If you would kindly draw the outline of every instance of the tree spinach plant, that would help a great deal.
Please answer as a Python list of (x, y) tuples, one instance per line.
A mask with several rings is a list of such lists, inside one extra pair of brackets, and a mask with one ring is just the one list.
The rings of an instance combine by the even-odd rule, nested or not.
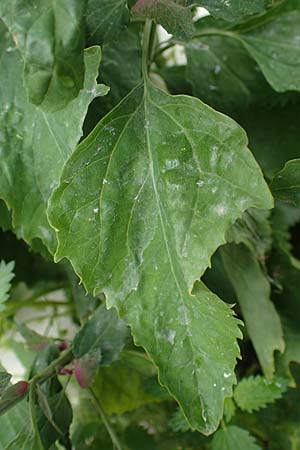
[[(1, 354), (0, 379), (0, 450), (57, 450), (61, 449), (174, 450), (295, 450), (300, 449), (299, 369), (300, 357), (300, 262), (299, 241), (300, 199), (300, 4), (298, 0), (57, 0), (2, 0), (0, 4), (0, 210), (1, 214), (0, 311)], [(20, 377), (8, 363), (7, 351), (13, 352), (24, 369)], [(178, 51), (186, 58), (178, 64)], [(162, 28), (170, 34), (162, 39)]]

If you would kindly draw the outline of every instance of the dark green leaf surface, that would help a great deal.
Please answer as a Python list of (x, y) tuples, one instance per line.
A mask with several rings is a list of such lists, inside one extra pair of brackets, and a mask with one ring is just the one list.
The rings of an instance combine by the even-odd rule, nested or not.
[(260, 450), (260, 447), (255, 443), (255, 439), (246, 431), (236, 426), (230, 426), (223, 429), (218, 430), (215, 434), (213, 438), (212, 445), (212, 450)]
[(32, 103), (47, 111), (55, 111), (66, 107), (69, 102), (77, 97), (84, 84), (84, 38), (83, 15), (85, 11), (85, 0), (63, 0), (52, 2), (46, 2), (42, 0), (2, 0), (0, 7), (0, 16), (8, 27), (15, 43), (21, 53), (24, 64), (24, 76), (29, 98)]
[[(70, 425), (72, 422), (72, 410), (71, 405), (63, 390), (47, 399), (49, 409), (48, 413), (45, 413), (45, 409), (38, 408), (37, 423), (38, 429), (44, 449), (48, 449), (51, 450), (53, 444), (59, 439), (66, 443)], [(49, 413), (51, 416), (47, 417)], [(51, 421), (48, 420), (51, 417)]]
[(265, 375), (269, 378), (272, 378), (274, 371), (274, 351), (277, 350), (283, 352), (284, 348), (283, 332), (279, 316), (273, 304), (270, 300), (270, 285), (261, 268), (258, 262), (250, 250), (243, 245), (239, 245), (229, 244), (221, 249), (222, 259), (229, 278), (234, 288), (241, 308), (248, 332)]
[(257, 165), (246, 147), (247, 143), (246, 135), (232, 120), (215, 112), (198, 100), (184, 96), (172, 97), (155, 88), (147, 81), (144, 86), (137, 87), (122, 103), (100, 122), (92, 134), (79, 147), (66, 166), (59, 188), (52, 199), (50, 213), (52, 224), (58, 230), (59, 248), (56, 255), (57, 261), (67, 255), (87, 288), (105, 292), (108, 307), (115, 306), (131, 326), (137, 344), (144, 346), (159, 368), (160, 380), (179, 401), (192, 426), (206, 433), (212, 433), (221, 418), (223, 399), (231, 394), (231, 387), (235, 380), (233, 370), (238, 352), (236, 337), (240, 336), (238, 324), (229, 307), (206, 289), (200, 288), (194, 296), (190, 295), (194, 282), (205, 270), (215, 249), (223, 242), (226, 229), (248, 206), (272, 207), (272, 200)]
[[(102, 82), (111, 88), (107, 96), (101, 98), (97, 98), (94, 102), (98, 107), (93, 113), (93, 128), (99, 120), (127, 95), (141, 80), (141, 59), (142, 53), (140, 45), (141, 41), (141, 28), (139, 24), (133, 23), (125, 30), (121, 32), (116, 40), (104, 46), (103, 51), (103, 57), (101, 63), (101, 70), (100, 77)], [(121, 72), (122, 76), (120, 77)]]
[(283, 201), (292, 203), (296, 206), (300, 207), (300, 159), (296, 159), (287, 162), (282, 170), (278, 173), (276, 175), (272, 181), (271, 188), (273, 193), (276, 198)]
[(234, 391), (234, 399), (240, 409), (250, 412), (263, 408), (269, 403), (271, 403), (280, 398), (287, 389), (288, 384), (286, 379), (276, 378), (272, 383), (262, 376), (257, 376), (255, 377), (243, 378), (238, 384)]
[(50, 251), (54, 251), (56, 244), (54, 232), (49, 225), (46, 213), (47, 202), (52, 191), (57, 184), (65, 162), (71, 154), (82, 134), (82, 125), (89, 103), (98, 94), (95, 79), (98, 73), (98, 69), (101, 53), (99, 47), (93, 47), (87, 50), (85, 54), (86, 74), (85, 85), (78, 98), (72, 102), (64, 109), (55, 113), (45, 113), (27, 101), (21, 78), (22, 68), (22, 59), (7, 30), (0, 21), (1, 40), (4, 44), (1, 49), (0, 84), (0, 102), (2, 106), (0, 114), (0, 124), (1, 138), (0, 142), (1, 158), (0, 198), (4, 199), (12, 210), (13, 216), (13, 226), (18, 235), (29, 243), (35, 238), (39, 238), (43, 241)]
[(127, 0), (88, 0), (87, 13), (86, 17), (88, 32), (88, 40), (93, 44), (103, 44), (115, 40), (117, 33), (129, 23), (129, 10), (127, 4)]

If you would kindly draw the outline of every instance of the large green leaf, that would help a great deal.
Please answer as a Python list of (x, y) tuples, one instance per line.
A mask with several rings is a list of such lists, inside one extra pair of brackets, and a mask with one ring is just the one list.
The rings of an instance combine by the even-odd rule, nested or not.
[[(2, 0), (0, 7), (0, 16), (8, 27), (15, 43), (20, 51), (24, 62), (24, 76), (29, 98), (32, 103), (40, 106), (44, 109), (55, 111), (63, 108), (78, 95), (84, 84), (84, 34), (83, 17), (85, 10), (85, 0), (65, 0), (46, 2), (42, 0)], [(18, 81), (13, 79), (14, 83)]]
[(129, 10), (127, 4), (127, 0), (88, 0), (87, 14), (86, 17), (88, 32), (88, 40), (95, 44), (102, 44), (115, 39), (118, 33), (129, 21)]
[(223, 429), (218, 430), (216, 434), (214, 435), (212, 443), (212, 450), (260, 450), (260, 447), (255, 443), (255, 439), (246, 431), (236, 426), (230, 426)]
[(300, 159), (295, 159), (287, 162), (282, 170), (278, 173), (276, 175), (272, 181), (271, 188), (274, 195), (277, 199), (288, 202), (292, 203), (296, 206), (300, 206)]
[[(98, 91), (95, 83), (101, 54), (99, 47), (93, 47), (87, 50), (85, 54), (86, 74), (85, 85), (78, 98), (73, 101), (64, 109), (55, 113), (45, 113), (35, 106), (28, 102), (22, 83), (21, 75), (22, 71), (22, 58), (4, 25), (0, 22), (1, 39), (0, 94), (0, 102), (3, 106), (0, 113), (0, 125), (1, 137), (0, 141), (1, 159), (0, 198), (4, 199), (13, 212), (13, 226), (20, 237), (29, 242), (36, 238), (40, 238), (50, 250), (54, 251), (56, 244), (55, 236), (47, 221), (46, 208), (49, 196), (57, 184), (65, 162), (71, 154), (82, 133), (82, 126), (89, 103), (96, 96)], [(105, 90), (101, 88), (100, 92)]]
[(230, 244), (221, 248), (222, 259), (229, 278), (235, 290), (243, 315), (247, 328), (248, 333), (252, 341), (264, 373), (268, 378), (272, 378), (274, 371), (274, 351), (279, 350), (283, 353), (284, 347), (283, 332), (279, 316), (273, 304), (270, 300), (270, 285), (258, 262), (250, 250), (243, 245)]
[(223, 399), (231, 394), (231, 387), (235, 380), (233, 371), (238, 351), (236, 340), (240, 335), (238, 323), (229, 307), (201, 285), (191, 296), (194, 283), (209, 265), (211, 255), (224, 240), (224, 232), (245, 209), (251, 206), (268, 208), (272, 206), (272, 199), (259, 169), (247, 148), (247, 138), (242, 129), (232, 120), (214, 111), (195, 98), (183, 96), (173, 97), (157, 89), (148, 80), (131, 92), (122, 103), (101, 121), (89, 137), (81, 143), (65, 167), (60, 186), (53, 196), (49, 213), (59, 241), (56, 260), (68, 257), (88, 290), (104, 291), (109, 308), (115, 305), (131, 326), (137, 344), (144, 346), (158, 367), (160, 380), (179, 401), (192, 426), (206, 433), (214, 431), (222, 414)]

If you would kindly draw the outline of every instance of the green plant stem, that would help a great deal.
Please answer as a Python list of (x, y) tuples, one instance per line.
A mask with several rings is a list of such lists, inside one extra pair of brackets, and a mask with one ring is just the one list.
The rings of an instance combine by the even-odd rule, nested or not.
[(142, 64), (142, 74), (144, 79), (148, 79), (148, 72), (150, 67), (151, 61), (152, 48), (155, 38), (154, 40), (155, 32), (155, 27), (152, 22), (151, 20), (147, 19), (145, 23), (143, 38)]
[(110, 436), (111, 440), (113, 444), (116, 448), (118, 450), (122, 450), (122, 448), (117, 436), (112, 427), (103, 409), (99, 400), (95, 394), (92, 388), (88, 388), (98, 413), (102, 420)]
[(34, 437), (35, 435), (34, 443), (35, 447), (37, 444), (37, 449), (35, 450), (42, 450), (43, 448), (37, 424), (36, 412), (35, 403), (36, 389), (36, 385), (34, 382), (30, 385), (29, 392), (29, 408), (32, 427), (34, 431)]
[(73, 359), (73, 352), (71, 347), (64, 352), (48, 366), (44, 370), (33, 377), (29, 382), (41, 384), (50, 378), (57, 374), (58, 369), (65, 366), (66, 364), (70, 363)]
[(48, 307), (64, 307), (71, 308), (70, 304), (66, 301), (46, 300), (40, 300), (28, 299), (23, 301), (15, 302), (17, 304), (12, 304), (12, 302), (7, 303), (5, 311), (3, 313), (4, 316), (9, 316), (14, 314), (18, 311), (23, 308), (27, 308), (38, 309)]

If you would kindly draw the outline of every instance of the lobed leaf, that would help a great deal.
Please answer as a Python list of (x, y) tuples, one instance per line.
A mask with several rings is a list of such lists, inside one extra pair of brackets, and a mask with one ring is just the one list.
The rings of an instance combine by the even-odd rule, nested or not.
[(92, 47), (85, 52), (86, 75), (84, 87), (77, 98), (62, 110), (54, 113), (46, 113), (28, 102), (22, 83), (21, 73), (23, 65), (21, 55), (11, 38), (7, 29), (0, 20), (1, 41), (2, 45), (0, 49), (1, 58), (0, 77), (0, 102), (3, 106), (0, 115), (0, 127), (2, 139), (0, 143), (1, 153), (1, 161), (0, 196), (12, 210), (13, 226), (19, 237), (30, 243), (36, 238), (40, 238), (52, 253), (56, 249), (56, 242), (55, 235), (49, 224), (46, 214), (47, 202), (52, 191), (58, 183), (64, 163), (71, 154), (82, 134), (82, 126), (89, 103), (98, 95), (102, 95), (107, 91), (103, 86), (97, 87), (95, 80), (97, 76), (101, 53), (99, 47)]
[(41, 0), (1, 0), (0, 17), (8, 28), (18, 49), (21, 53), (24, 64), (24, 77), (29, 99), (34, 104), (39, 106), (46, 111), (55, 111), (65, 108), (71, 100), (77, 97), (84, 84), (85, 65), (84, 60), (84, 33), (83, 18), (85, 10), (85, 0), (63, 0), (48, 3)]
[(108, 307), (116, 306), (121, 315), (126, 317), (138, 345), (143, 345), (159, 369), (159, 379), (177, 399), (192, 426), (207, 434), (215, 430), (222, 415), (224, 397), (231, 395), (231, 387), (235, 380), (233, 369), (239, 352), (236, 339), (241, 336), (237, 321), (229, 307), (201, 285), (191, 294), (194, 282), (205, 270), (212, 254), (224, 240), (224, 232), (247, 207), (254, 206), (267, 208), (272, 206), (272, 199), (259, 169), (247, 148), (246, 136), (236, 123), (214, 111), (196, 99), (184, 96), (172, 97), (157, 89), (147, 80), (136, 88), (108, 115), (100, 122), (88, 138), (82, 142), (66, 165), (60, 185), (51, 200), (49, 217), (57, 232), (59, 244), (55, 260), (68, 257), (88, 290), (105, 293)]
[(259, 375), (254, 377), (243, 378), (238, 384), (234, 391), (234, 399), (238, 406), (244, 411), (252, 412), (253, 410), (257, 410), (263, 408), (268, 404), (273, 402), (281, 397), (284, 392), (286, 391), (288, 386), (287, 379), (277, 378), (272, 382), (270, 382), (262, 376)]

